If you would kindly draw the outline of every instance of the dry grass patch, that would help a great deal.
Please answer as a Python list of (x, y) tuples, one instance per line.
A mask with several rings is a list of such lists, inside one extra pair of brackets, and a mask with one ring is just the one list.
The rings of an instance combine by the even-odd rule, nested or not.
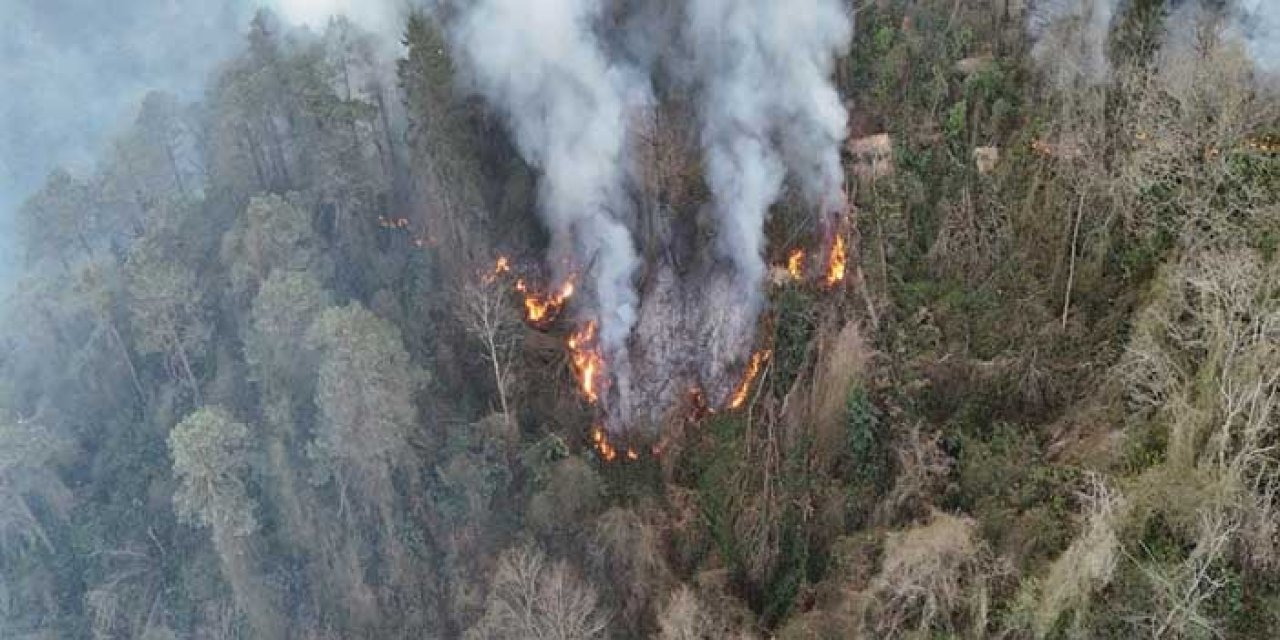
[(880, 573), (872, 580), (863, 621), (867, 631), (875, 637), (899, 637), (911, 634), (941, 633), (982, 636), (987, 626), (990, 602), (990, 588), (997, 567), (984, 543), (978, 538), (976, 522), (970, 518), (935, 512), (927, 524), (900, 532), (890, 533), (886, 539)]

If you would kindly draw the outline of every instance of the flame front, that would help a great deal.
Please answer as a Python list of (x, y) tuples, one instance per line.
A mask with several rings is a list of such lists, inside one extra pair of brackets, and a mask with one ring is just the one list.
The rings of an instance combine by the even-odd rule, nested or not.
[(596, 346), (597, 322), (593, 320), (588, 322), (580, 329), (570, 336), (567, 343), (569, 349), (574, 372), (578, 380), (579, 389), (591, 404), (597, 403), (604, 374), (604, 361)]
[[(514, 287), (523, 299), (526, 320), (531, 323), (541, 325), (549, 324), (559, 313), (575, 293), (574, 275), (569, 277), (557, 292), (544, 294), (531, 291), (524, 277), (516, 279)], [(510, 260), (507, 256), (499, 256), (491, 270), (483, 276), (484, 284), (490, 284), (512, 271)]]
[(787, 269), (790, 275), (793, 280), (799, 280), (803, 278), (803, 264), (805, 253), (802, 249), (797, 248), (792, 250), (788, 256), (787, 263)]
[(825, 281), (828, 286), (833, 286), (843, 281), (846, 275), (847, 257), (844, 239), (842, 235), (837, 234), (830, 255), (827, 268)]
[(545, 295), (530, 292), (524, 278), (516, 281), (516, 290), (523, 295), (527, 321), (535, 324), (548, 323), (556, 317), (567, 302), (575, 293), (575, 285), (571, 277), (554, 293)]
[(605, 462), (613, 462), (618, 456), (618, 451), (610, 442), (604, 430), (601, 426), (594, 426), (591, 433), (592, 447), (600, 456)]
[(488, 284), (492, 283), (502, 276), (510, 272), (510, 265), (508, 257), (504, 256), (499, 256), (495, 263), (494, 267), (491, 272), (485, 275), (483, 279), (484, 283)]
[(729, 408), (735, 410), (744, 405), (747, 399), (752, 384), (759, 373), (763, 365), (771, 356), (770, 350), (756, 352), (752, 357), (745, 376), (733, 395), (729, 404)]
[(634, 463), (640, 459), (640, 454), (635, 448), (627, 448), (624, 452), (611, 442), (603, 427), (596, 425), (591, 429), (591, 446), (604, 462), (613, 462), (621, 457)]

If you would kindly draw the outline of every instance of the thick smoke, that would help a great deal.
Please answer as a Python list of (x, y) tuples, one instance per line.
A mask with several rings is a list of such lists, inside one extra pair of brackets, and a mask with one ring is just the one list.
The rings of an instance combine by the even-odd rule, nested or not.
[(764, 279), (764, 222), (781, 189), (785, 170), (789, 170), (810, 203), (826, 217), (844, 208), (839, 146), (844, 137), (847, 115), (830, 80), (837, 56), (845, 52), (852, 35), (851, 19), (841, 3), (833, 0), (694, 0), (688, 4), (687, 34), (702, 90), (701, 111), (708, 183), (715, 197), (714, 208), (719, 224), (719, 252), (735, 266), (744, 294), (756, 302)]
[[(766, 272), (764, 224), (789, 175), (829, 230), (845, 207), (839, 148), (845, 134), (846, 114), (830, 80), (836, 60), (851, 40), (851, 17), (839, 0), (699, 0), (673, 5), (634, 5), (635, 13), (608, 13), (611, 3), (594, 0), (478, 0), (445, 4), (439, 12), (468, 83), (504, 116), (523, 156), (541, 171), (539, 211), (552, 236), (552, 265), (561, 277), (581, 270), (595, 298), (587, 316), (599, 318), (601, 346), (615, 383), (607, 408), (607, 424), (616, 431), (659, 416), (679, 394), (693, 387), (705, 389), (713, 403), (725, 400), (753, 346)], [(632, 203), (624, 188), (628, 179), (627, 130), (638, 110), (652, 107), (652, 77), (659, 68), (697, 102), (716, 239), (714, 259), (696, 259), (693, 270), (679, 269), (663, 258), (647, 266), (643, 301), (635, 288), (640, 264), (629, 229), (635, 224)], [(618, 20), (603, 38), (605, 20)]]
[(605, 11), (605, 4), (594, 0), (481, 0), (463, 5), (447, 26), (452, 45), (475, 90), (506, 118), (522, 156), (541, 172), (539, 211), (552, 236), (552, 264), (562, 278), (582, 270), (595, 297), (593, 314), (599, 316), (601, 345), (620, 386), (625, 384), (625, 373), (616, 365), (625, 362), (625, 342), (635, 320), (637, 299), (632, 281), (639, 263), (627, 223), (632, 214), (623, 188), (625, 145), (629, 112), (650, 102), (647, 76), (610, 60), (596, 32)]
[(733, 267), (732, 273), (712, 272), (699, 283), (697, 298), (701, 303), (696, 336), (705, 353), (699, 367), (699, 383), (714, 402), (722, 402), (732, 387), (725, 383), (730, 373), (748, 357), (752, 346), (766, 272), (764, 226), (770, 208), (776, 201), (788, 173), (829, 232), (845, 208), (839, 148), (845, 136), (847, 114), (831, 81), (836, 58), (848, 48), (852, 34), (851, 18), (840, 2), (829, 0), (800, 0), (782, 3), (771, 0), (695, 0), (688, 5), (686, 35), (695, 65), (694, 79), (700, 86), (700, 106), (707, 181), (713, 195), (712, 209), (718, 224), (717, 253)]
[[(849, 45), (852, 29), (851, 19), (839, 1), (805, 0), (782, 3), (769, 0), (691, 0), (678, 12), (650, 13), (634, 23), (648, 35), (665, 27), (678, 38), (663, 47), (669, 52), (647, 57), (659, 61), (668, 77), (692, 94), (700, 118), (705, 175), (713, 199), (709, 207), (715, 235), (714, 253), (706, 254), (691, 245), (698, 229), (674, 228), (668, 252), (676, 257), (649, 266), (639, 320), (633, 336), (631, 359), (634, 381), (631, 414), (642, 421), (660, 421), (664, 412), (695, 389), (713, 406), (723, 407), (737, 386), (754, 345), (766, 274), (764, 225), (789, 175), (830, 233), (846, 209), (839, 149), (844, 138), (847, 116), (831, 80), (837, 56)], [(646, 47), (632, 43), (628, 48), (645, 60)]]

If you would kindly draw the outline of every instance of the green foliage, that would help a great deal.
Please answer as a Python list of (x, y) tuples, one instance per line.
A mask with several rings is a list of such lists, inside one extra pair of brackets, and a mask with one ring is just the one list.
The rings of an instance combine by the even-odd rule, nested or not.
[(879, 410), (872, 402), (865, 388), (860, 386), (853, 389), (849, 394), (846, 406), (846, 443), (847, 469), (844, 473), (848, 487), (848, 520), (856, 526), (866, 522), (873, 509), (877, 499), (889, 488), (892, 466), (888, 427)]
[(540, 485), (546, 481), (548, 475), (558, 462), (570, 456), (570, 452), (567, 444), (563, 439), (551, 433), (523, 449), (521, 457), (523, 468), (530, 474), (532, 481), (535, 485)]
[(764, 623), (769, 626), (778, 626), (791, 611), (804, 585), (820, 578), (826, 563), (825, 554), (814, 546), (811, 540), (812, 531), (806, 522), (806, 517), (801, 506), (809, 497), (817, 480), (808, 465), (809, 443), (794, 447), (783, 462), (781, 486), (784, 495), (793, 497), (793, 502), (787, 503), (775, 517), (779, 520), (777, 534), (777, 556), (763, 586), (764, 595), (760, 609)]
[(281, 197), (272, 195), (252, 198), (239, 224), (226, 234), (222, 247), (222, 259), (229, 271), (233, 290), (242, 295), (253, 295), (264, 280), (275, 271), (291, 271), (311, 273), (322, 282), (326, 281), (332, 269), (327, 260), (320, 239), (314, 231), (310, 218), (301, 208)]
[(1056, 466), (1043, 460), (1033, 436), (1010, 425), (996, 425), (989, 438), (964, 437), (960, 444), (956, 505), (977, 516), (982, 534), (1000, 549), (1024, 562), (1042, 561), (1061, 552), (1070, 543), (1072, 515), (1075, 505), (1072, 497), (1076, 474), (1070, 470)]
[(49, 527), (56, 519), (65, 518), (72, 498), (57, 473), (56, 462), (70, 444), (45, 427), (29, 421), (16, 420), (0, 412), (0, 560), (30, 549), (54, 550)]
[(895, 37), (895, 32), (893, 28), (887, 25), (882, 25), (875, 30), (873, 41), (874, 50), (881, 55), (887, 54), (894, 43)]
[(816, 299), (813, 291), (796, 287), (786, 287), (779, 292), (773, 301), (775, 317), (773, 351), (773, 360), (776, 366), (775, 383), (781, 389), (787, 389), (802, 372), (801, 368), (810, 356), (809, 349), (817, 328), (815, 308)]
[(509, 470), (497, 460), (473, 452), (464, 452), (453, 455), (435, 470), (437, 480), (436, 489), (433, 493), (435, 507), (446, 520), (459, 525), (484, 522), (494, 499), (509, 481)]
[(252, 328), (246, 340), (246, 360), (254, 369), (259, 381), (268, 385), (281, 378), (294, 379), (304, 374), (307, 360), (305, 350), (297, 349), (313, 322), (332, 302), (332, 296), (312, 274), (307, 272), (276, 270), (267, 278), (253, 302), (251, 312)]
[(307, 343), (321, 354), (315, 402), (320, 413), (321, 427), (310, 453), (324, 469), (337, 475), (340, 483), (354, 482), (375, 504), (392, 500), (391, 471), (410, 464), (409, 438), (417, 423), (417, 411), (412, 399), (421, 385), (421, 376), (402, 346), (398, 329), (357, 304), (325, 310), (310, 329)]
[(1127, 472), (1137, 474), (1165, 461), (1168, 445), (1168, 427), (1153, 421), (1149, 421), (1131, 427), (1124, 444), (1122, 464)]
[(959, 145), (965, 143), (968, 124), (968, 115), (969, 105), (965, 99), (955, 103), (948, 109), (944, 124), (944, 130), (948, 139), (952, 144)]
[(173, 459), (174, 473), (180, 485), (174, 495), (174, 505), (181, 518), (212, 528), (217, 536), (245, 537), (258, 529), (254, 503), (249, 494), (245, 479), (249, 464), (250, 432), (248, 427), (230, 417), (219, 407), (207, 407), (194, 412), (173, 428), (169, 438), (169, 446)]
[(566, 457), (553, 467), (544, 487), (530, 498), (528, 519), (535, 531), (554, 532), (572, 529), (589, 520), (591, 516), (599, 510), (603, 497), (603, 488), (600, 479), (588, 463), (581, 456)]
[[(1088, 601), (1048, 617), (1057, 636), (1136, 637), (1184, 614), (1168, 593), (1207, 594), (1195, 607), (1222, 637), (1269, 637), (1278, 622), (1271, 507), (1273, 413), (1245, 425), (1240, 408), (1269, 408), (1266, 395), (1224, 406), (1232, 391), (1270, 388), (1280, 157), (1250, 142), (1276, 129), (1273, 95), (1247, 88), (1251, 71), (1207, 50), (1190, 67), (1152, 63), (1164, 35), (1164, 2), (1130, 2), (1109, 45), (1117, 73), (1105, 87), (1063, 90), (1037, 84), (1020, 19), (1000, 3), (860, 2), (851, 55), (837, 65), (854, 135), (891, 133), (895, 175), (849, 184), (864, 280), (843, 293), (797, 282), (771, 288), (764, 321), (772, 366), (752, 412), (673, 419), (661, 454), (623, 462), (596, 460), (579, 440), (591, 419), (558, 376), (563, 324), (537, 333), (512, 324), (511, 420), (493, 416), (493, 371), (474, 358), (456, 293), (498, 249), (522, 262), (546, 243), (532, 215), (539, 175), (518, 157), (491, 113), (463, 93), (441, 22), (417, 12), (407, 19), (395, 93), (387, 84), (383, 42), (338, 19), (319, 37), (295, 36), (265, 12), (253, 20), (243, 52), (223, 66), (199, 105), (149, 93), (135, 121), (85, 176), (58, 171), (17, 213), (28, 273), (5, 309), (0, 367), (0, 636), (85, 637), (528, 637), (527, 626), (573, 624), (588, 632), (626, 637), (833, 636), (888, 634), (922, 620), (920, 633), (1021, 636), (1052, 585), (1045, 568), (1109, 555), (1064, 552), (1082, 540), (1115, 550), (1116, 566), (1087, 567), (1101, 585), (1068, 584)], [(870, 354), (812, 418), (818, 338), (857, 319)], [(771, 258), (816, 233), (819, 222), (799, 197), (779, 202), (766, 230)], [(1114, 489), (1114, 524), (1091, 535), (1096, 506), (1085, 476)], [(655, 97), (681, 116), (697, 101), (661, 81)], [(997, 146), (1001, 161), (991, 174), (974, 169), (972, 146)], [(1204, 545), (1215, 513), (1232, 527), (1217, 552)], [(706, 194), (691, 141), (689, 206)], [(915, 428), (942, 438), (922, 443), (896, 435)], [(1193, 575), (1206, 576), (1204, 592), (1186, 590)], [(878, 316), (860, 318), (864, 294)]]
[(33, 262), (58, 256), (68, 256), (74, 253), (93, 251), (89, 241), (98, 230), (99, 221), (94, 219), (93, 193), (88, 186), (64, 170), (56, 170), (50, 175), (42, 189), (30, 198), (18, 211), (17, 219), (24, 243), (28, 252), (27, 260)]
[(744, 565), (743, 552), (733, 530), (734, 518), (733, 506), (735, 474), (737, 463), (740, 458), (742, 433), (745, 426), (741, 419), (731, 416), (715, 417), (705, 427), (714, 437), (714, 444), (693, 463), (693, 468), (697, 470), (696, 482), (699, 495), (700, 515), (704, 522), (706, 531), (711, 542), (720, 556), (730, 566), (740, 573)]

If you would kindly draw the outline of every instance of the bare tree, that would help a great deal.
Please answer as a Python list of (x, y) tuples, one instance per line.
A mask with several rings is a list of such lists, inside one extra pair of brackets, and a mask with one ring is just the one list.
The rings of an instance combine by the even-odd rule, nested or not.
[(1249, 163), (1236, 162), (1250, 136), (1273, 125), (1280, 116), (1280, 105), (1273, 92), (1253, 81), (1253, 68), (1245, 53), (1225, 42), (1207, 39), (1197, 48), (1166, 46), (1152, 67), (1127, 70), (1120, 78), (1120, 89), (1127, 105), (1117, 127), (1127, 148), (1115, 165), (1115, 183), (1124, 199), (1121, 218), (1128, 230), (1143, 238), (1166, 233), (1184, 246), (1220, 245), (1236, 241), (1248, 232), (1248, 225), (1258, 210), (1274, 203), (1274, 194), (1265, 182), (1250, 179)]
[(1100, 475), (1090, 475), (1088, 488), (1079, 495), (1085, 506), (1085, 522), (1081, 533), (1062, 554), (1050, 565), (1048, 573), (1039, 584), (1039, 598), (1032, 619), (1031, 625), (1037, 637), (1047, 637), (1063, 613), (1086, 607), (1092, 595), (1110, 583), (1120, 555), (1120, 542), (1117, 531), (1127, 512), (1127, 505), (1123, 495), (1106, 484)]
[(491, 275), (485, 275), (466, 283), (457, 296), (459, 303), (457, 310), (458, 316), (468, 334), (481, 342), (485, 358), (491, 365), (502, 414), (508, 426), (512, 423), (510, 401), (513, 378), (512, 365), (520, 337), (520, 322), (507, 298), (502, 279)]
[(1260, 569), (1274, 563), (1278, 547), (1273, 533), (1280, 524), (1273, 501), (1280, 489), (1276, 471), (1280, 466), (1274, 444), (1280, 429), (1280, 288), (1280, 268), (1264, 262), (1251, 250), (1196, 252), (1163, 274), (1148, 306), (1137, 315), (1133, 337), (1118, 370), (1130, 392), (1129, 400), (1139, 414), (1170, 425), (1165, 462), (1150, 472), (1153, 483), (1171, 475), (1193, 478), (1190, 488), (1162, 495), (1160, 502), (1147, 508), (1182, 522), (1191, 549), (1185, 557), (1172, 562), (1150, 556), (1144, 549), (1125, 554), (1144, 578), (1153, 596), (1145, 613), (1136, 622), (1153, 637), (1181, 637), (1198, 634), (1221, 635), (1220, 623), (1212, 613), (1211, 601), (1228, 583), (1221, 573), (1221, 564), (1233, 554)]
[(731, 612), (714, 606), (701, 597), (695, 589), (682, 585), (672, 593), (658, 616), (658, 639), (663, 640), (704, 640), (710, 638), (733, 640), (751, 640), (757, 637), (750, 629), (735, 623)]
[(511, 548), (502, 555), (491, 585), (484, 615), (478, 624), (466, 633), (468, 640), (581, 640), (604, 637), (608, 628), (608, 616), (600, 607), (595, 589), (581, 581), (565, 562), (549, 562), (541, 550), (531, 546)]

